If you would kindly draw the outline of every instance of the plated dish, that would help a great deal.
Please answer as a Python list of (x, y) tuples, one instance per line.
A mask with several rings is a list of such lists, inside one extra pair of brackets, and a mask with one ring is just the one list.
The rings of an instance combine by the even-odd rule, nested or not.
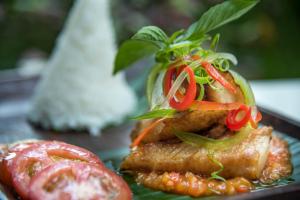
[(254, 95), (248, 82), (239, 74), (230, 67), (238, 63), (234, 55), (216, 51), (220, 35), (210, 36), (208, 32), (242, 15), (254, 6), (259, 1), (227, 1), (210, 9), (197, 21), (186, 30), (177, 31), (169, 37), (160, 28), (152, 26), (145, 27), (138, 31), (132, 38), (121, 45), (116, 58), (115, 67), (115, 73), (129, 66), (136, 61), (144, 57), (154, 55), (155, 64), (151, 69), (147, 83), (147, 94), (149, 105), (149, 111), (135, 118), (139, 120), (131, 135), (132, 142), (130, 154), (125, 158), (121, 165), (121, 169), (125, 173), (131, 174), (137, 183), (156, 190), (196, 197), (215, 195), (228, 195), (249, 192), (255, 189), (256, 183), (269, 184), (282, 178), (290, 176), (292, 172), (291, 158), (287, 142), (272, 133), (272, 127), (261, 126), (257, 123), (263, 118), (256, 106)]
[(132, 199), (187, 199), (215, 195), (230, 195), (250, 192), (264, 185), (277, 186), (279, 180), (284, 180), (290, 176), (294, 166), (299, 177), (299, 159), (291, 158), (291, 153), (295, 158), (299, 153), (299, 142), (286, 136), (275, 134), (272, 127), (258, 124), (263, 117), (256, 106), (254, 95), (247, 81), (230, 67), (237, 64), (237, 60), (232, 54), (215, 51), (221, 35), (209, 36), (208, 32), (244, 14), (258, 2), (254, 0), (232, 0), (213, 7), (202, 16), (200, 20), (187, 29), (178, 31), (169, 37), (158, 27), (145, 27), (121, 46), (116, 58), (115, 73), (127, 67), (136, 61), (147, 56), (155, 59), (155, 64), (152, 68), (147, 83), (147, 95), (149, 102), (149, 111), (134, 118), (138, 121), (131, 135), (130, 153), (122, 160), (120, 168), (132, 191), (120, 176), (107, 169), (99, 158), (91, 152), (76, 146), (56, 141), (41, 141), (33, 140), (1, 145), (0, 152), (0, 171), (1, 191), (5, 191), (4, 185), (16, 194), (17, 199)]
[(14, 192), (22, 199), (35, 200), (43, 200), (58, 199), (62, 200), (79, 199), (98, 200), (102, 199), (117, 200), (130, 200), (132, 197), (131, 191), (125, 181), (119, 176), (105, 167), (101, 160), (94, 154), (87, 150), (76, 146), (56, 141), (47, 141), (29, 140), (7, 145), (1, 145), (0, 152), (0, 179), (1, 183)]

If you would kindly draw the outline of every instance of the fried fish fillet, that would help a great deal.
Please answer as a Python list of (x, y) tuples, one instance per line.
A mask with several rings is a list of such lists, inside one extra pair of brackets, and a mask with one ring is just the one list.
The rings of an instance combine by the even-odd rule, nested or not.
[(260, 182), (268, 184), (272, 182), (281, 178), (289, 176), (292, 172), (292, 168), (291, 157), (288, 146), (288, 143), (282, 139), (276, 136), (273, 136), (271, 141), (269, 153), (268, 157), (267, 162), (260, 178)]
[[(219, 165), (218, 165), (209, 158), (207, 149), (193, 146), (183, 143), (178, 143), (172, 144), (164, 142), (158, 142), (154, 143), (148, 143), (140, 146), (133, 150), (128, 157), (127, 156), (121, 166), (121, 169), (126, 170), (138, 171), (141, 170), (147, 171), (180, 172), (191, 172), (195, 174), (210, 176), (212, 172), (214, 172), (220, 169)], [(258, 179), (265, 165), (269, 151), (272, 129), (271, 127), (264, 127), (262, 128), (253, 130), (249, 133), (248, 137), (239, 144), (237, 144), (227, 149), (214, 152), (214, 159), (219, 161), (224, 167), (224, 169), (220, 175), (226, 178), (243, 177), (249, 179)]]
[[(220, 124), (224, 124), (226, 119), (227, 111), (187, 111), (177, 115), (173, 118), (165, 119), (159, 123), (143, 138), (143, 142), (147, 143), (152, 142), (166, 140), (176, 138), (174, 134), (174, 130), (180, 131), (195, 132), (205, 130), (215, 125)], [(145, 120), (138, 123), (136, 127), (132, 133), (132, 140), (136, 137), (142, 129), (148, 126), (153, 120)]]
[[(242, 177), (237, 177), (225, 180), (226, 182), (205, 177), (189, 172), (167, 172), (153, 171), (151, 172), (139, 171), (133, 173), (137, 182), (147, 187), (158, 190), (196, 197), (214, 195), (230, 195), (238, 193), (247, 192), (254, 189), (254, 185), (248, 180)], [(269, 184), (281, 178), (289, 176), (292, 171), (292, 167), (287, 142), (274, 135), (271, 141), (266, 164), (259, 179), (260, 182)]]

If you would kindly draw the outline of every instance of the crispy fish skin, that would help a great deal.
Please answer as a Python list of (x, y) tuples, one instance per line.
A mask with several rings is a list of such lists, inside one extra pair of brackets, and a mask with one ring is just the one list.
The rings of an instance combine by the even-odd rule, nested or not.
[(234, 194), (248, 192), (254, 188), (251, 182), (246, 179), (241, 177), (237, 177), (232, 179), (228, 179), (226, 182), (218, 180), (206, 178), (196, 175), (190, 172), (187, 172), (182, 174), (174, 172), (165, 172), (161, 174), (154, 172), (147, 173), (143, 172), (139, 172), (136, 176), (136, 181), (141, 184), (147, 187), (154, 189), (183, 195), (187, 195), (195, 197), (207, 196), (214, 195), (232, 195)]
[[(191, 132), (195, 132), (207, 129), (211, 127), (216, 124), (224, 124), (226, 119), (227, 111), (186, 111), (179, 114), (175, 117), (166, 119), (162, 121), (156, 126), (143, 138), (143, 142), (146, 143), (166, 140), (176, 138), (174, 134), (174, 130)], [(139, 122), (133, 131), (131, 136), (133, 141), (138, 134), (141, 130), (149, 125), (153, 120), (144, 120)]]
[[(248, 192), (253, 189), (255, 189), (254, 185), (248, 180), (242, 177), (238, 177), (226, 180), (226, 182), (218, 180), (211, 179), (188, 172), (184, 172), (180, 173), (176, 172), (135, 172), (134, 174), (135, 178), (138, 183), (150, 188), (167, 192), (196, 197), (215, 195), (231, 195), (239, 193)], [(290, 159), (291, 157), (288, 148), (287, 142), (277, 136), (273, 136), (271, 142), (266, 164), (259, 181), (263, 183), (269, 184), (281, 178), (289, 176), (292, 172), (292, 167)]]
[(291, 156), (288, 147), (288, 143), (282, 139), (274, 135), (271, 141), (269, 153), (266, 165), (260, 178), (260, 182), (264, 183), (269, 184), (281, 178), (289, 176), (292, 172)]
[[(125, 170), (140, 171), (138, 170), (153, 171), (180, 172), (190, 171), (195, 174), (210, 176), (212, 172), (218, 171), (220, 167), (216, 164), (207, 156), (209, 152), (204, 148), (191, 146), (191, 145), (183, 143), (170, 144), (161, 142), (151, 143), (142, 145), (133, 150), (130, 154), (124, 161), (121, 166), (121, 169)], [(225, 178), (232, 178), (241, 176), (248, 179), (257, 179), (259, 178), (267, 160), (272, 131), (272, 127), (263, 127), (263, 128), (252, 130), (244, 141), (228, 149), (214, 152), (214, 159), (223, 164), (224, 168), (223, 172), (219, 174)]]

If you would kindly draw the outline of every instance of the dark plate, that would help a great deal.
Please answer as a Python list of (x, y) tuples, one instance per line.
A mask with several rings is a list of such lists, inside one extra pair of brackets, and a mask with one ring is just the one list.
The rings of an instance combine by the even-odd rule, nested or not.
[[(125, 180), (127, 181), (133, 191), (135, 200), (149, 199), (154, 200), (186, 200), (199, 199), (203, 200), (214, 199), (231, 199), (235, 200), (250, 199), (296, 199), (300, 198), (300, 126), (295, 122), (277, 114), (271, 112), (265, 109), (261, 108), (259, 109), (263, 112), (264, 119), (261, 124), (268, 125), (275, 127), (273, 133), (285, 139), (289, 143), (289, 147), (292, 155), (292, 161), (294, 169), (291, 177), (282, 180), (275, 184), (270, 185), (266, 186), (262, 189), (257, 190), (250, 193), (232, 196), (222, 197), (218, 196), (197, 198), (193, 198), (186, 196), (175, 195), (153, 190), (144, 187), (135, 183), (132, 177), (124, 175)], [(118, 167), (123, 158), (128, 154), (129, 150), (128, 148), (123, 148), (110, 151), (103, 151), (99, 153), (100, 157), (109, 165), (113, 164), (114, 169)]]
[[(33, 138), (54, 140), (59, 140), (81, 146), (99, 154), (102, 159), (117, 167), (119, 162), (128, 152), (128, 147), (130, 142), (129, 137), (130, 130), (132, 129), (132, 123), (126, 123), (117, 127), (111, 127), (106, 129), (101, 136), (93, 137), (86, 133), (78, 133), (73, 131), (60, 133), (53, 131), (43, 131), (32, 127), (26, 120), (26, 113), (30, 96), (31, 96), (37, 80), (36, 78), (28, 79), (19, 79), (13, 74), (9, 76), (10, 80), (4, 79), (3, 74), (0, 73), (0, 112), (0, 131), (0, 143), (9, 143), (18, 140)], [(300, 199), (300, 128), (299, 123), (267, 110), (260, 108), (263, 113), (263, 124), (273, 126), (276, 133), (285, 138), (289, 143), (292, 154), (292, 158), (294, 169), (292, 177), (295, 181), (287, 185), (265, 189), (262, 191), (257, 191), (246, 194), (227, 197), (217, 197), (201, 198), (204, 199), (276, 199)], [(158, 199), (170, 199), (183, 200), (192, 198), (184, 196), (173, 195), (151, 190), (137, 185), (129, 179), (128, 180), (130, 185), (134, 193), (134, 199), (149, 199), (153, 200)], [(6, 198), (0, 192), (0, 200)], [(3, 111), (8, 114), (3, 116)], [(4, 191), (2, 187), (0, 190)]]

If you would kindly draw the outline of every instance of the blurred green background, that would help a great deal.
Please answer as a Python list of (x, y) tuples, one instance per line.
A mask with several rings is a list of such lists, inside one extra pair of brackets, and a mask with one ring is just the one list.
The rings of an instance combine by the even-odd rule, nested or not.
[[(297, 60), (300, 56), (300, 1), (294, 0), (264, 0), (249, 13), (238, 20), (216, 31), (222, 34), (219, 46), (219, 51), (225, 51), (230, 52), (236, 55), (239, 61), (239, 66), (235, 69), (252, 79), (295, 78), (300, 76), (300, 65)], [(48, 57), (55, 43), (55, 40), (61, 29), (71, 6), (72, 6), (73, 0), (2, 0), (0, 3), (0, 70), (12, 68), (16, 67), (20, 58), (33, 57)], [(222, 1), (218, 0), (110, 0), (112, 12), (112, 18), (116, 33), (118, 44), (128, 38), (142, 26), (151, 24), (159, 26), (169, 33), (182, 28), (185, 28), (199, 17), (209, 7)]]

